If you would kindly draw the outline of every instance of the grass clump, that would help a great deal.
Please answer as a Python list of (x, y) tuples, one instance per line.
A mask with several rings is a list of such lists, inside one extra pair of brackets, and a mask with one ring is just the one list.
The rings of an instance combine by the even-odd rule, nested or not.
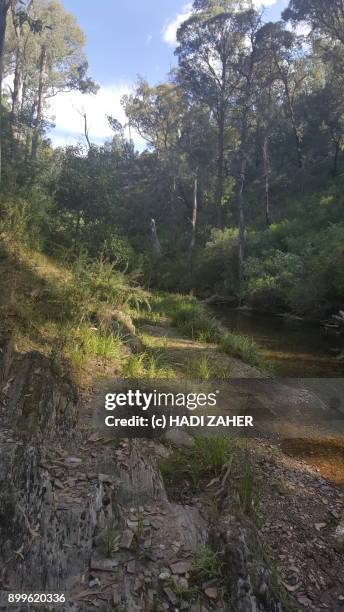
[(188, 361), (186, 368), (187, 377), (194, 380), (204, 381), (215, 380), (227, 380), (231, 378), (231, 370), (230, 366), (213, 363), (209, 356), (206, 355), (196, 359)]
[(217, 342), (219, 338), (219, 327), (215, 318), (210, 316), (203, 305), (196, 300), (191, 298), (180, 298), (176, 300), (172, 310), (172, 324), (182, 332), (186, 334), (194, 340), (208, 343)]
[(84, 324), (75, 329), (70, 329), (66, 337), (66, 345), (65, 352), (71, 363), (73, 368), (77, 370), (81, 369), (90, 359), (97, 359), (103, 362), (107, 362), (111, 361), (120, 363), (123, 359), (123, 343), (119, 335), (108, 332), (103, 332), (95, 328), (91, 328)]
[(119, 547), (120, 535), (115, 525), (110, 525), (104, 529), (99, 538), (97, 544), (98, 544), (98, 548), (101, 553), (108, 558), (111, 558), (117, 551)]
[(219, 476), (230, 459), (232, 450), (229, 438), (221, 435), (207, 438), (196, 438), (192, 448), (182, 449), (176, 450), (170, 458), (163, 459), (160, 463), (160, 472), (167, 487), (172, 490), (178, 491), (183, 484), (188, 486), (192, 491), (196, 491), (199, 487), (202, 480)]
[(178, 600), (179, 607), (183, 603), (181, 602), (186, 602), (190, 603), (199, 599), (200, 593), (198, 586), (184, 586), (175, 581), (176, 580), (171, 579), (168, 583), (168, 585), (174, 593)]
[(256, 497), (255, 476), (252, 464), (249, 460), (245, 460), (243, 464), (242, 469), (238, 483), (238, 493), (240, 508), (246, 515), (251, 516), (255, 513)]
[(160, 353), (154, 354), (148, 351), (146, 351), (139, 354), (130, 356), (126, 361), (122, 367), (122, 374), (125, 378), (136, 379), (162, 379), (169, 380), (175, 378), (175, 374), (172, 368), (168, 364), (164, 363), (164, 356)]
[(191, 569), (192, 579), (200, 583), (210, 580), (222, 578), (223, 565), (218, 552), (214, 551), (210, 546), (203, 546), (195, 555)]
[(252, 338), (231, 332), (227, 332), (220, 340), (220, 347), (223, 352), (230, 356), (241, 358), (246, 363), (253, 366), (260, 367), (264, 366), (263, 360), (259, 353), (258, 347)]
[(229, 437), (224, 435), (217, 435), (217, 436), (206, 438), (202, 437), (195, 440), (195, 451), (202, 465), (202, 472), (206, 475), (213, 477), (219, 476), (222, 472), (224, 467), (227, 463), (231, 455), (232, 447)]

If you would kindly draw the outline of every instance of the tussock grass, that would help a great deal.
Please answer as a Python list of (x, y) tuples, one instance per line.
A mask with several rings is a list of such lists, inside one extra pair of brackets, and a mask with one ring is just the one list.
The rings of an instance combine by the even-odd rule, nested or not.
[(231, 370), (230, 366), (214, 363), (209, 356), (205, 355), (197, 359), (192, 359), (187, 362), (186, 367), (186, 371), (187, 377), (193, 380), (205, 381), (214, 380), (229, 380), (231, 377)]
[(263, 367), (264, 363), (263, 358), (260, 356), (258, 348), (253, 339), (231, 332), (227, 332), (220, 340), (220, 347), (222, 351), (228, 355), (242, 359), (247, 364), (257, 367)]
[(137, 310), (134, 314), (135, 322), (139, 325), (149, 324), (150, 325), (158, 325), (161, 321), (161, 314), (157, 313), (158, 312), (148, 311), (147, 310), (143, 313)]
[(196, 438), (194, 446), (192, 448), (176, 450), (171, 457), (164, 459), (160, 462), (160, 470), (166, 486), (172, 490), (176, 490), (184, 484), (188, 484), (193, 491), (197, 490), (202, 480), (219, 476), (230, 458), (232, 450), (230, 439), (221, 435), (207, 438)]
[(131, 355), (122, 366), (122, 374), (125, 378), (134, 379), (162, 379), (169, 380), (175, 378), (175, 374), (172, 368), (168, 364), (164, 363), (165, 359), (162, 353), (153, 354), (148, 351), (146, 351), (137, 355)]
[(176, 301), (175, 305), (172, 311), (172, 324), (178, 329), (193, 339), (198, 341), (210, 343), (216, 343), (219, 338), (219, 331), (217, 321), (207, 313), (203, 305), (191, 298), (188, 302), (186, 298), (185, 299)]
[(106, 362), (110, 361), (121, 362), (124, 355), (123, 348), (123, 342), (118, 334), (112, 334), (108, 332), (103, 332), (95, 328), (91, 328), (84, 324), (75, 330), (71, 329), (67, 342), (66, 353), (75, 369), (80, 369), (85, 362), (93, 358)]
[(210, 546), (205, 546), (198, 550), (194, 558), (191, 570), (192, 579), (197, 581), (199, 584), (210, 580), (222, 578), (223, 569), (223, 565), (218, 552), (214, 551)]
[(243, 463), (238, 483), (238, 494), (240, 506), (242, 512), (249, 516), (253, 515), (255, 511), (256, 499), (256, 495), (255, 476), (253, 467), (250, 461), (247, 458)]
[(98, 539), (98, 548), (100, 552), (108, 558), (112, 558), (117, 551), (119, 546), (120, 534), (119, 535), (118, 530), (115, 525), (111, 525), (105, 528)]

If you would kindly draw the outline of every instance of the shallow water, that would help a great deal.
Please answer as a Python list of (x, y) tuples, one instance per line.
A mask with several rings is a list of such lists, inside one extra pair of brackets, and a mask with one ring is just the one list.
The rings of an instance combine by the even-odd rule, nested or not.
[(324, 329), (319, 326), (307, 324), (301, 321), (289, 319), (272, 315), (263, 315), (241, 310), (234, 310), (221, 306), (216, 306), (211, 309), (225, 326), (230, 330), (252, 337), (260, 347), (262, 355), (273, 365), (275, 375), (282, 377), (313, 378), (336, 378), (344, 377), (344, 361), (337, 360), (335, 349), (340, 347), (339, 340), (336, 336), (326, 334)]

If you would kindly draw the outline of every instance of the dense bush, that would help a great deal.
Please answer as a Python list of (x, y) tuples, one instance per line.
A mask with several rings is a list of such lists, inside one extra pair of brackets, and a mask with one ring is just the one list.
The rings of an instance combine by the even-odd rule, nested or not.
[(198, 291), (205, 294), (218, 293), (228, 295), (235, 295), (239, 289), (238, 276), (238, 263), (237, 259), (238, 245), (238, 232), (234, 229), (228, 228), (224, 230), (216, 229), (212, 230), (210, 239), (198, 256), (195, 268), (195, 278)]

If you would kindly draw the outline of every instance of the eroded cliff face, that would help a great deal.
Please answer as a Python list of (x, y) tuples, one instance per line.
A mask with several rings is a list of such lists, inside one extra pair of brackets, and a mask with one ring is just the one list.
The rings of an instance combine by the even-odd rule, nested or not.
[[(1, 589), (10, 592), (50, 591), (66, 594), (66, 603), (59, 606), (59, 610), (120, 610), (124, 611), (183, 610), (203, 610), (278, 611), (283, 609), (272, 584), (270, 571), (257, 552), (259, 548), (251, 530), (243, 528), (224, 506), (223, 516), (212, 537), (206, 494), (183, 504), (168, 499), (158, 468), (158, 460), (171, 452), (160, 442), (141, 440), (109, 442), (87, 424), (87, 403), (80, 400), (72, 382), (55, 374), (48, 359), (37, 353), (16, 354), (11, 339), (2, 334), (0, 357), (1, 404), (0, 429), (0, 543)], [(190, 577), (194, 556), (213, 537), (222, 549), (226, 577), (203, 581), (194, 597)], [(25, 609), (36, 610), (34, 605)]]

